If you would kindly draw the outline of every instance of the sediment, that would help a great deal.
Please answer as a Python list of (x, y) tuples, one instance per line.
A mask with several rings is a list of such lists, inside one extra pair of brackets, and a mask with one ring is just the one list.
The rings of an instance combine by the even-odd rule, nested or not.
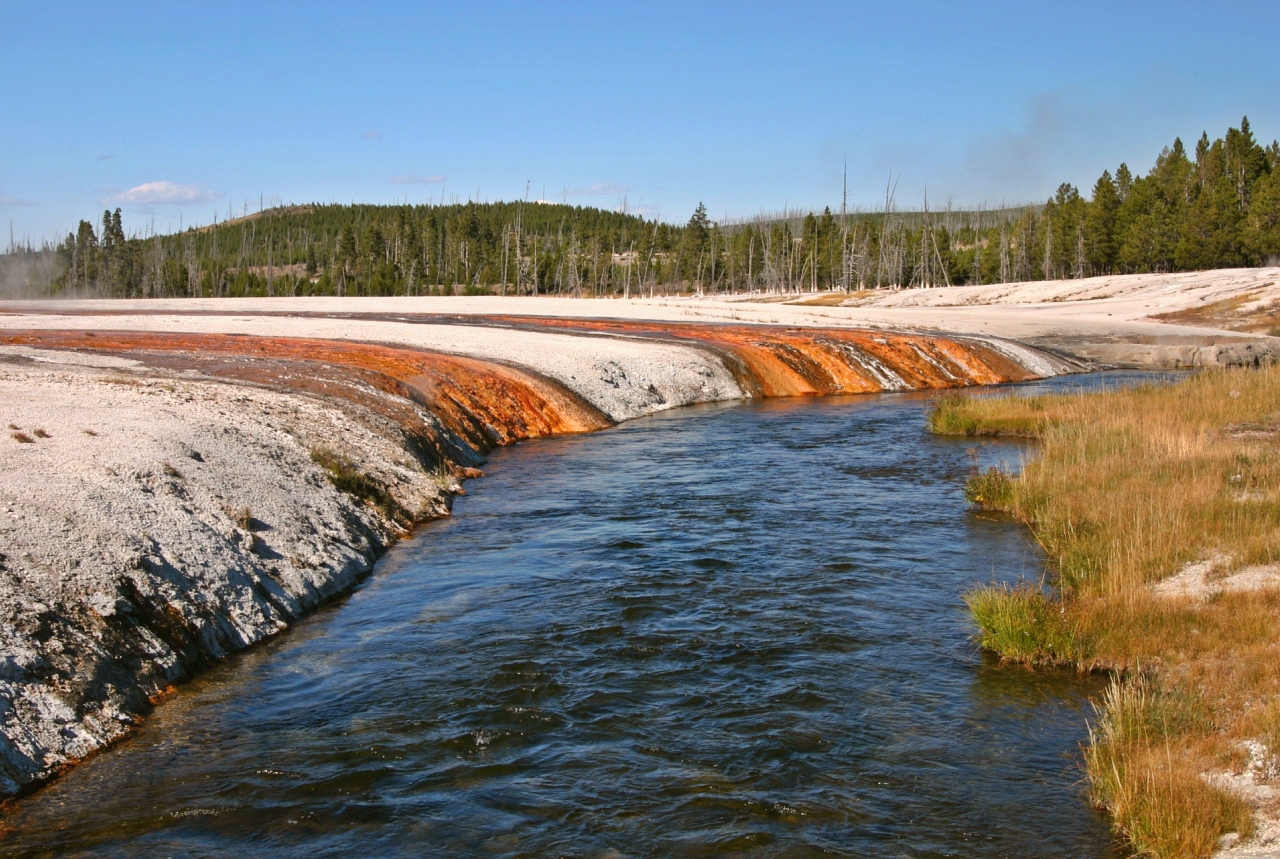
[(728, 399), (930, 389), (1017, 381), (1081, 369), (1080, 364), (991, 336), (949, 337), (861, 330), (489, 317), (375, 321), (223, 316), (197, 325), (133, 315), (65, 325), (67, 316), (0, 330), (0, 396), (9, 433), (0, 444), (0, 796), (20, 794), (124, 736), (164, 692), (215, 661), (280, 632), (311, 610), (354, 587), (383, 549), (419, 522), (448, 513), (451, 498), (493, 447), (546, 435), (589, 431), (671, 407)]

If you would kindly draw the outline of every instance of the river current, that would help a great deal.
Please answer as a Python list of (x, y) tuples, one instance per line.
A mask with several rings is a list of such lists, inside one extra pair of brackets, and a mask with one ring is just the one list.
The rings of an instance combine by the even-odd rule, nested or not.
[[(976, 651), (960, 594), (977, 583), (1040, 577), (1044, 561), (1023, 527), (967, 508), (962, 487), (971, 468), (1021, 456), (1016, 445), (933, 438), (924, 429), (925, 395), (884, 395), (696, 407), (647, 418), (592, 435), (546, 439), (498, 451), (453, 512), (392, 549), (358, 591), (273, 640), (208, 672), (158, 709), (133, 738), (13, 807), (3, 819), (2, 855), (649, 857), (725, 856), (1111, 857), (1106, 820), (1083, 799), (1078, 754), (1097, 681), (1071, 674), (1002, 668)], [(1077, 378), (1039, 386), (1079, 386)]]

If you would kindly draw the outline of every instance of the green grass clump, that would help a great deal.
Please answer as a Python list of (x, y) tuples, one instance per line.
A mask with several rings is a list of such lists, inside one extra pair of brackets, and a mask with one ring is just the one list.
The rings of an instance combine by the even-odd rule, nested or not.
[(948, 391), (935, 398), (927, 418), (928, 429), (938, 435), (967, 436), (1037, 437), (1059, 418), (1047, 398), (1013, 396), (979, 397)]
[(1076, 664), (1087, 656), (1085, 645), (1064, 614), (1059, 604), (1052, 600), (1039, 588), (1029, 583), (1023, 583), (1015, 586), (999, 585), (979, 587), (965, 594), (964, 599), (980, 631), (978, 640), (981, 647), (1000, 656), (1002, 660), (1028, 665)]
[(333, 450), (326, 448), (317, 448), (311, 452), (311, 459), (323, 469), (334, 486), (338, 489), (367, 504), (374, 506), (390, 519), (397, 522), (404, 522), (408, 520), (407, 514), (381, 482), (360, 470), (351, 460)]
[(995, 510), (1008, 510), (1012, 507), (1015, 485), (1012, 475), (1006, 471), (992, 467), (985, 471), (977, 471), (971, 475), (965, 490), (966, 499), (984, 509)]

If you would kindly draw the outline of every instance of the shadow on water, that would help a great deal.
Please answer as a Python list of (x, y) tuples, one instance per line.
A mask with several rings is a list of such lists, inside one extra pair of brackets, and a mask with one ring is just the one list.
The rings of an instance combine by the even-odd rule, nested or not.
[(1083, 802), (1076, 760), (1095, 681), (1074, 674), (1001, 669), (975, 651), (960, 595), (974, 583), (1040, 576), (1043, 559), (1019, 525), (968, 511), (961, 491), (968, 470), (1020, 455), (1017, 447), (932, 438), (924, 430), (925, 396), (901, 395), (698, 407), (648, 418), (590, 436), (549, 439), (500, 451), (447, 519), (392, 549), (362, 588), (282, 637), (209, 671), (159, 710), (130, 742), (79, 767), (7, 814), (3, 855), (212, 855), (717, 856), (1105, 857), (1110, 855), (1106, 821)]

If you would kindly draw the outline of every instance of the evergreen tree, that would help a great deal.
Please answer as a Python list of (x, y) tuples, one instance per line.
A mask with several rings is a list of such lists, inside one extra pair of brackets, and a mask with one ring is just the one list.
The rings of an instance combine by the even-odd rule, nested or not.
[(1091, 203), (1086, 214), (1085, 228), (1086, 251), (1090, 272), (1100, 274), (1114, 271), (1117, 259), (1116, 236), (1116, 222), (1121, 203), (1118, 189), (1109, 171), (1105, 171), (1094, 186)]

